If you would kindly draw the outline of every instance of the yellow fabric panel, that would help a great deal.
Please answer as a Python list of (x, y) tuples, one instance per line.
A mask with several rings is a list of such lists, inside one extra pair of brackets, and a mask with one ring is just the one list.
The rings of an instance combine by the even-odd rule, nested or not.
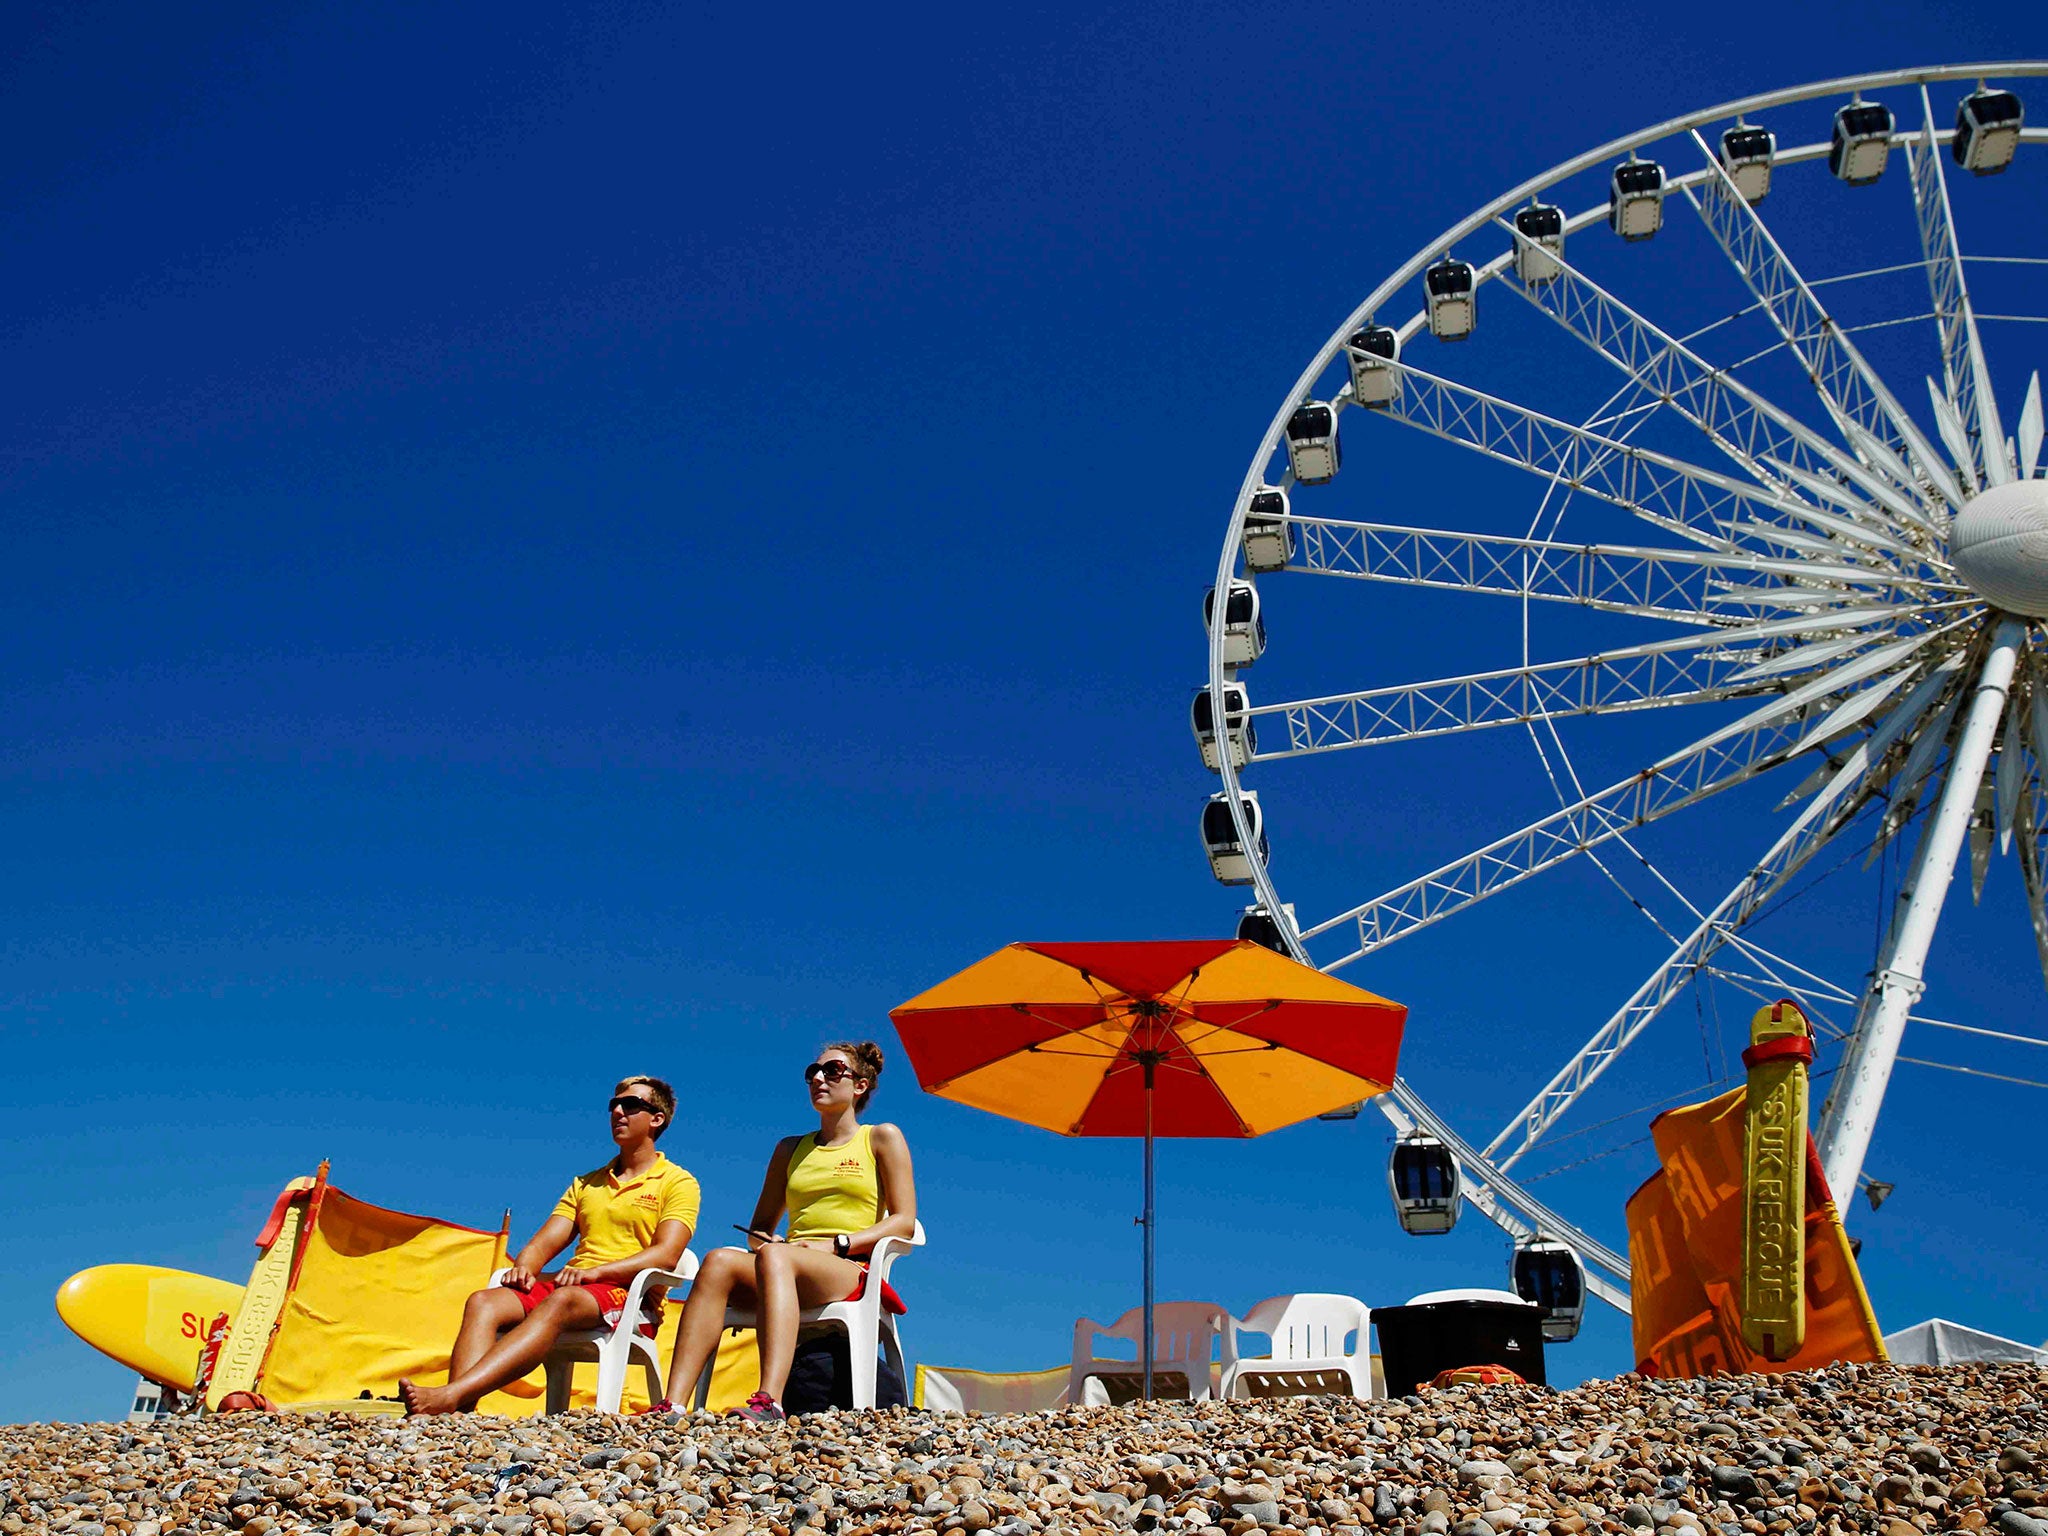
[(588, 1269), (630, 1258), (651, 1246), (657, 1225), (664, 1220), (680, 1220), (695, 1232), (702, 1197), (696, 1178), (658, 1152), (652, 1168), (622, 1183), (614, 1176), (609, 1163), (574, 1179), (551, 1213), (574, 1221), (579, 1239), (569, 1267)]
[(787, 1236), (791, 1241), (863, 1231), (879, 1221), (881, 1210), (879, 1176), (873, 1152), (871, 1127), (862, 1124), (850, 1142), (835, 1148), (820, 1148), (816, 1133), (805, 1133), (794, 1148), (788, 1165), (785, 1203), (789, 1216)]
[(1199, 1036), (1193, 1048), (1202, 1065), (1254, 1136), (1378, 1095), (1387, 1088), (1294, 1051), (1262, 1049), (1264, 1042), (1225, 1029), (1202, 1035), (1200, 1026), (1186, 1026), (1186, 1033)]
[(1064, 1405), (1072, 1368), (1067, 1364), (1032, 1372), (994, 1373), (950, 1367), (936, 1368), (917, 1365), (911, 1406), (919, 1408), (955, 1406), (950, 1400), (935, 1404), (927, 1399), (930, 1387), (939, 1388), (929, 1396), (957, 1398), (959, 1409), (968, 1412), (1001, 1413), (1027, 1413)]
[(1383, 997), (1306, 966), (1255, 943), (1246, 942), (1206, 964), (1185, 996), (1190, 1003), (1277, 998), (1317, 1002), (1330, 1001), (1392, 1007), (1402, 1006)]
[[(1885, 1357), (1880, 1332), (1834, 1204), (1819, 1197), (1808, 1148), (1809, 1195), (1805, 1220), (1806, 1337), (1802, 1346), (1785, 1361), (1770, 1361), (1742, 1341), (1739, 1289), (1742, 1260), (1743, 1161), (1747, 1089), (1740, 1087), (1713, 1100), (1661, 1114), (1651, 1125), (1663, 1171), (1628, 1204), (1636, 1353), (1656, 1375), (1690, 1376), (1714, 1369), (1767, 1373), (1814, 1368), (1832, 1361), (1882, 1361)], [(1639, 1249), (1652, 1262), (1639, 1273), (1634, 1268)], [(1703, 1316), (1696, 1310), (1702, 1297), (1710, 1311)]]
[(1106, 1023), (1050, 1041), (1042, 1050), (1016, 1052), (951, 1080), (938, 1095), (1063, 1134), (1073, 1134), (1075, 1126), (1101, 1086), (1103, 1077), (1129, 1033), (1128, 1023)]
[[(721, 1333), (707, 1406), (714, 1413), (741, 1406), (759, 1386), (759, 1369), (754, 1330), (726, 1330)], [(694, 1382), (666, 1381), (682, 1310), (680, 1302), (672, 1300), (665, 1310), (662, 1328), (657, 1337), (657, 1354), (668, 1396), (687, 1410), (694, 1402)], [(596, 1362), (578, 1362), (573, 1370), (570, 1408), (595, 1407)], [(650, 1405), (645, 1390), (645, 1374), (637, 1362), (628, 1373), (621, 1403), (621, 1413), (632, 1414)], [(522, 1417), (540, 1412), (544, 1400), (537, 1398), (522, 1402), (495, 1393), (480, 1405), (483, 1411)], [(537, 1370), (530, 1379), (537, 1388), (544, 1378)]]
[(940, 1008), (981, 1006), (997, 998), (1045, 1004), (1098, 1002), (1105, 993), (1072, 967), (1014, 944), (965, 969), (898, 1007), (895, 1012)]
[(369, 1205), (330, 1187), (325, 1191), (310, 1230), (305, 1233), (299, 1275), (285, 1303), (262, 1381), (262, 1391), (279, 1403), (356, 1397), (364, 1388), (379, 1397), (393, 1394), (399, 1376), (444, 1381), (450, 1350), (468, 1294), (486, 1285), (493, 1270), (505, 1262), (504, 1234), (480, 1232)]

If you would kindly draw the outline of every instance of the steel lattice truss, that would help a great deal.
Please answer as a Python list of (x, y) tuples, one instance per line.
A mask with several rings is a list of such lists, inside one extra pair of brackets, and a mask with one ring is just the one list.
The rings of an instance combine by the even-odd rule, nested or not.
[(1908, 578), (1879, 566), (1771, 556), (1567, 543), (1297, 516), (1298, 553), (1291, 570), (1570, 604), (1689, 625), (1716, 626), (1734, 623), (1739, 615), (1851, 602), (1889, 602), (1957, 591), (1949, 581)]
[[(1381, 1106), (1400, 1129), (1421, 1127), (1454, 1149), (1478, 1205), (1510, 1234), (1562, 1238), (1587, 1260), (1595, 1293), (1626, 1307), (1627, 1259), (1544, 1204), (1509, 1173), (1676, 999), (1708, 975), (1760, 998), (1795, 995), (1844, 1054), (1821, 1133), (1833, 1187), (1853, 1185), (1903, 1027), (1915, 1013), (1938, 897), (1966, 845), (1975, 888), (2000, 852), (2016, 853), (2044, 976), (2048, 976), (2048, 640), (2039, 623), (1997, 614), (1961, 578), (1949, 554), (1954, 521), (1978, 491), (2046, 474), (2038, 375), (2007, 438), (1957, 228), (1957, 182), (1943, 164), (1956, 133), (1938, 122), (1928, 83), (2048, 78), (2048, 63), (1913, 70), (1781, 91), (1679, 118), (1587, 153), (1477, 209), (1385, 280), (1334, 333), (1279, 408), (1243, 482), (1217, 572), (1235, 580), (1247, 507), (1263, 485), (1289, 490), (1287, 567), (1264, 582), (1328, 578), (1519, 601), (1525, 614), (1564, 606), (1638, 622), (1625, 643), (1553, 661), (1526, 653), (1518, 665), (1235, 706), (1257, 733), (1218, 766), (1241, 844), (1254, 844), (1242, 779), (1269, 762), (1516, 726), (1529, 730), (1559, 791), (1557, 808), (1345, 910), (1282, 925), (1299, 956), (1334, 970), (1569, 862), (1584, 859), (1641, 904), (1606, 861), (1617, 850), (1674, 915), (1667, 955), (1484, 1147), (1462, 1137), (1402, 1081)], [(1890, 387), (1819, 292), (1793, 259), (1758, 207), (1744, 199), (1710, 139), (1720, 128), (1800, 103), (1914, 87), (1919, 123), (1892, 136), (1905, 167), (1867, 197), (1909, 195), (1931, 310), (1927, 389)], [(1667, 174), (1666, 206), (1695, 213), (1658, 239), (1700, 238), (1772, 346), (1737, 363), (1715, 362), (1703, 333), (1683, 337), (1555, 246), (1539, 261), (1509, 215), (1652, 150), (1686, 161)], [(1395, 327), (1402, 352), (1378, 362), (1393, 382), (1369, 413), (1355, 407), (1341, 349), (1348, 334), (1417, 290), (1423, 269), (1482, 238), (1503, 242), (1488, 259), (1470, 257), (1475, 287), (1508, 290), (1553, 324), (1560, 344), (1611, 367), (1619, 388), (1602, 412), (1579, 424), (1421, 364), (1483, 355), (1484, 327), (1468, 351), (1429, 353), (1426, 310)], [(1352, 421), (1346, 483), (1405, 428), (1525, 471), (1542, 514), (1526, 536), (1340, 517), (1286, 472), (1281, 436), (1297, 402), (1329, 399)], [(1878, 971), (1866, 987), (1846, 988), (1761, 947), (1746, 928), (1820, 854), (1847, 843), (1874, 856), (1925, 813)], [(1802, 767), (1754, 861), (1717, 901), (1693, 904), (1634, 843), (1638, 832), (1797, 760)], [(1601, 788), (1582, 788), (1557, 733), (1558, 721), (1713, 705), (1719, 723)], [(1539, 531), (1581, 497), (1623, 510), (1644, 527), (1640, 542), (1574, 542)], [(1792, 172), (1825, 180), (1825, 142), (1780, 148), (1771, 199), (1791, 199)], [(1753, 365), (1781, 350), (1805, 378), (1805, 398), (1776, 398)], [(1226, 719), (1224, 632), (1210, 632), (1210, 718)], [(1604, 203), (1563, 213), (1572, 242), (1607, 240)], [(1634, 441), (1651, 420), (1669, 422), (1696, 453)], [(1284, 904), (1263, 857), (1251, 858), (1254, 886), (1268, 913)], [(2022, 160), (2047, 160), (2048, 130), (2025, 130)], [(1674, 627), (1668, 638), (1641, 639), (1642, 623)]]

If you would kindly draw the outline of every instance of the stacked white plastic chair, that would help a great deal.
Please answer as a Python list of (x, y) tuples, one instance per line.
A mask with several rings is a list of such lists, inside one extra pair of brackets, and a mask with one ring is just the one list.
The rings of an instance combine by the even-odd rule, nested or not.
[[(1223, 1398), (1255, 1396), (1255, 1386), (1263, 1381), (1280, 1390), (1328, 1391), (1341, 1378), (1354, 1398), (1371, 1398), (1374, 1394), (1370, 1352), (1370, 1310), (1359, 1299), (1327, 1292), (1275, 1296), (1256, 1305), (1243, 1320), (1230, 1319), (1232, 1363), (1223, 1372), (1220, 1394)], [(1237, 1354), (1236, 1335), (1241, 1331), (1271, 1336), (1272, 1350), (1268, 1356), (1247, 1358)]]
[[(1155, 1395), (1161, 1373), (1175, 1373), (1185, 1378), (1189, 1400), (1204, 1401), (1212, 1396), (1213, 1341), (1222, 1340), (1222, 1365), (1226, 1374), (1234, 1361), (1232, 1318), (1224, 1307), (1204, 1302), (1167, 1302), (1154, 1305), (1154, 1361)], [(1092, 1354), (1096, 1335), (1131, 1341), (1143, 1349), (1143, 1308), (1134, 1308), (1110, 1325), (1083, 1318), (1076, 1322), (1068, 1401), (1075, 1404), (1104, 1405), (1112, 1400), (1104, 1378), (1143, 1381), (1142, 1361), (1102, 1358)]]

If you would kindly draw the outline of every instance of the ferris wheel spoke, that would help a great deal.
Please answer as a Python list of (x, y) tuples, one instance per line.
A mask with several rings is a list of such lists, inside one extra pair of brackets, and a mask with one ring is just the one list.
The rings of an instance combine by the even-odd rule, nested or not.
[(1755, 913), (1778, 890), (1830, 842), (1874, 796), (1876, 785), (1868, 780), (1870, 742), (1856, 748), (1829, 781), (1756, 864), (1581, 1049), (1483, 1150), (1499, 1167), (1511, 1168), (1604, 1072)]
[(1967, 490), (1979, 477), (1987, 485), (2005, 484), (2014, 477), (1955, 235), (1952, 210), (1929, 95), (1922, 84), (1923, 130), (1907, 146), (1919, 233), (1941, 342), (1945, 398), (1957, 419), (1962, 441), (1950, 445)]
[[(1545, 253), (1550, 276), (1537, 284), (1522, 280), (1517, 263), (1505, 263), (1499, 275), (1505, 285), (1679, 413), (1764, 487), (1775, 491), (1789, 484), (1840, 508), (1857, 521), (1887, 527), (1883, 514), (1891, 514), (1889, 530), (1910, 540), (1936, 539), (1941, 533), (1909, 496), (1726, 372), (1713, 367), (1691, 349), (1573, 267), (1560, 253)], [(1501, 220), (1519, 246), (1529, 244), (1526, 236)]]
[(1870, 566), (1749, 554), (1568, 543), (1289, 515), (1301, 538), (1289, 571), (1580, 605), (1611, 612), (1699, 625), (1727, 625), (1731, 608), (1818, 607), (1873, 600), (1924, 601), (1933, 590), (1925, 581)]
[(1907, 490), (1923, 482), (1958, 511), (1966, 497), (1918, 427), (1820, 301), (1780, 247), (1751, 204), (1735, 190), (1719, 160), (1695, 128), (1690, 134), (1713, 172), (1697, 191), (1687, 185), (1683, 192), (1813, 382), (1824, 406), (1854, 446)]
[(1782, 488), (1775, 490), (1634, 446), (1396, 361), (1385, 366), (1402, 374), (1402, 387), (1392, 402), (1372, 415), (1406, 424), (1628, 510), (1665, 529), (1712, 548), (1732, 551), (1740, 538), (1805, 552), (1819, 542), (1842, 558), (1865, 556), (1917, 564), (1920, 552), (1894, 535), (1828, 515)]
[(1713, 655), (1656, 652), (1617, 653), (1311, 699), (1258, 706), (1250, 711), (1253, 722), (1277, 720), (1285, 727), (1287, 746), (1253, 751), (1255, 762), (1460, 733), (1520, 723), (1619, 713), (1750, 696), (1776, 690), (1776, 680), (1731, 684), (1717, 680), (1734, 668)]
[[(1923, 634), (1899, 638), (1890, 629), (1864, 627), (1897, 616), (1900, 609), (1856, 610), (1844, 615), (1803, 616), (1558, 661), (1258, 706), (1248, 711), (1252, 722), (1277, 721), (1284, 726), (1286, 745), (1253, 750), (1255, 762), (1578, 716), (1612, 714), (1782, 692), (1790, 686), (1784, 673), (1839, 661), (1852, 649), (1885, 643), (1867, 662), (1865, 672), (1886, 667), (1924, 643)], [(1769, 643), (1831, 624), (1852, 628), (1845, 636), (1771, 655)]]
[(1587, 796), (1443, 866), (1300, 932), (1303, 943), (1343, 929), (1354, 935), (1353, 949), (1322, 966), (1333, 971), (1639, 826), (1658, 820), (1769, 771), (1816, 742), (1806, 711), (1831, 694), (1870, 679), (1887, 666), (1915, 665), (1914, 652), (1930, 640), (1913, 635), (1851, 665), (1793, 690), (1634, 775)]

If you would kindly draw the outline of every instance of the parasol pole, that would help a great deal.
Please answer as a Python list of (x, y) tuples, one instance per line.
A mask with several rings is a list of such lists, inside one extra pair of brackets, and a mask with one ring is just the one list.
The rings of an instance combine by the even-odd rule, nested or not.
[(1153, 1117), (1155, 1062), (1148, 1051), (1143, 1060), (1145, 1119), (1143, 1165), (1143, 1391), (1145, 1400), (1152, 1400), (1155, 1344), (1154, 1327), (1154, 1146)]

